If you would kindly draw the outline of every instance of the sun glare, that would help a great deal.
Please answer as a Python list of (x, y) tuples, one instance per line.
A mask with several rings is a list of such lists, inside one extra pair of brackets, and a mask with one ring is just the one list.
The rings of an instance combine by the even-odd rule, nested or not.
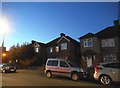
[(11, 29), (10, 23), (8, 19), (7, 18), (2, 16), (1, 18), (0, 16), (0, 34), (3, 34), (1, 35), (8, 33)]

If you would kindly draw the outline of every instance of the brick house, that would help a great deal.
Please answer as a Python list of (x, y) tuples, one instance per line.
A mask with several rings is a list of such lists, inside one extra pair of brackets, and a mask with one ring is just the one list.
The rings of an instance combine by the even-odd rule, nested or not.
[(42, 43), (32, 40), (32, 44), (34, 48), (35, 53), (36, 65), (43, 65), (45, 62), (47, 57), (46, 54), (46, 44)]
[(47, 50), (47, 58), (57, 58), (70, 59), (72, 61), (76, 62), (78, 65), (80, 61), (80, 43), (68, 36), (67, 36), (63, 33), (62, 33), (59, 35), (61, 36), (51, 41), (46, 44)]
[(95, 67), (98, 63), (103, 62), (118, 61), (120, 57), (120, 28), (119, 21), (117, 20), (115, 21), (114, 22), (114, 26), (108, 27), (95, 34), (91, 33), (89, 33), (79, 38), (80, 40), (81, 59), (82, 57), (81, 62), (81, 66), (86, 67), (91, 67), (91, 66)]
[(32, 44), (34, 47), (36, 54), (36, 56), (35, 56), (37, 60), (39, 63), (39, 64), (43, 64), (41, 65), (45, 64), (46, 60), (49, 58), (56, 58), (71, 59), (69, 60), (76, 62), (79, 66), (80, 58), (80, 43), (68, 36), (67, 36), (63, 33), (62, 33), (59, 35), (61, 36), (51, 41), (46, 44), (42, 43), (32, 40)]
[(51, 41), (46, 44), (47, 48), (47, 58), (56, 58), (71, 59), (69, 60), (76, 62), (79, 66), (80, 62), (80, 43), (75, 40), (72, 38), (68, 36), (67, 36), (63, 33), (62, 33), (59, 35), (61, 36)]

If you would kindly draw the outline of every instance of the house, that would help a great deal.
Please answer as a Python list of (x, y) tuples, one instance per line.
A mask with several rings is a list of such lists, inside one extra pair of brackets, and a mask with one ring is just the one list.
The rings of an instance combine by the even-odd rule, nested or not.
[(97, 33), (96, 34), (97, 38), (98, 37), (101, 44), (101, 48), (102, 58), (103, 62), (118, 61), (120, 57), (120, 28), (119, 21), (117, 20), (115, 21), (114, 22), (114, 26), (108, 27), (105, 29)]
[(118, 61), (120, 57), (120, 28), (119, 21), (117, 20), (115, 21), (114, 22), (114, 26), (108, 27), (95, 34), (91, 33), (87, 33), (86, 35), (80, 37), (79, 40), (80, 38), (80, 42), (81, 58), (82, 58), (81, 61), (81, 66), (86, 67), (95, 67), (98, 63), (103, 62)]
[(35, 58), (36, 60), (35, 65), (43, 65), (45, 62), (47, 58), (46, 49), (46, 44), (42, 43), (32, 40), (32, 44), (31, 44), (34, 48), (35, 54)]
[(59, 58), (68, 59), (78, 64), (79, 66), (80, 64), (79, 65), (80, 61), (80, 43), (75, 40), (72, 38), (68, 36), (67, 36), (63, 33), (62, 33), (59, 35), (61, 36), (51, 41), (46, 44), (42, 43), (32, 40), (32, 44), (34, 48), (36, 54), (35, 58), (36, 57), (37, 62), (39, 62), (39, 64), (43, 64), (41, 65), (45, 64), (46, 60), (49, 58)]
[(68, 59), (77, 63), (78, 65), (80, 62), (80, 43), (75, 40), (72, 38), (68, 36), (67, 36), (63, 33), (62, 33), (59, 35), (61, 36), (51, 41), (46, 44), (47, 50), (47, 58), (59, 58)]

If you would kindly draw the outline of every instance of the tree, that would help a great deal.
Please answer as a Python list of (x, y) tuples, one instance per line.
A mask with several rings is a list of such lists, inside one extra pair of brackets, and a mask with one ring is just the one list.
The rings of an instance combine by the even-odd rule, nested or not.
[(31, 44), (27, 43), (23, 43), (21, 46), (18, 44), (15, 46), (14, 44), (10, 49), (10, 50), (8, 54), (10, 62), (11, 60), (13, 64), (14, 63), (15, 65), (16, 61), (17, 59), (19, 63), (17, 63), (21, 66), (28, 66), (32, 64), (32, 62), (33, 64), (35, 59), (34, 58), (35, 55), (34, 48)]

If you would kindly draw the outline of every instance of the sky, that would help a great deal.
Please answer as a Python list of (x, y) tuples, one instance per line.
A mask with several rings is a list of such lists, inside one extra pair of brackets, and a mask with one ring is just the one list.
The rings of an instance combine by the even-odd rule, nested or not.
[[(5, 45), (7, 48), (8, 51), (10, 47), (17, 44), (17, 43), (22, 44), (26, 42), (31, 43), (31, 40), (33, 40), (44, 43), (47, 43), (60, 36), (60, 33), (64, 33), (69, 36), (78, 41), (79, 43), (79, 39), (78, 38), (90, 32), (95, 33), (100, 31), (107, 27), (115, 25), (114, 24), (114, 20), (117, 20), (118, 18), (118, 3), (116, 2), (2, 2), (2, 15), (8, 18), (10, 23), (11, 23), (11, 31), (5, 35)], [(2, 44), (2, 37), (0, 34), (0, 44)]]

